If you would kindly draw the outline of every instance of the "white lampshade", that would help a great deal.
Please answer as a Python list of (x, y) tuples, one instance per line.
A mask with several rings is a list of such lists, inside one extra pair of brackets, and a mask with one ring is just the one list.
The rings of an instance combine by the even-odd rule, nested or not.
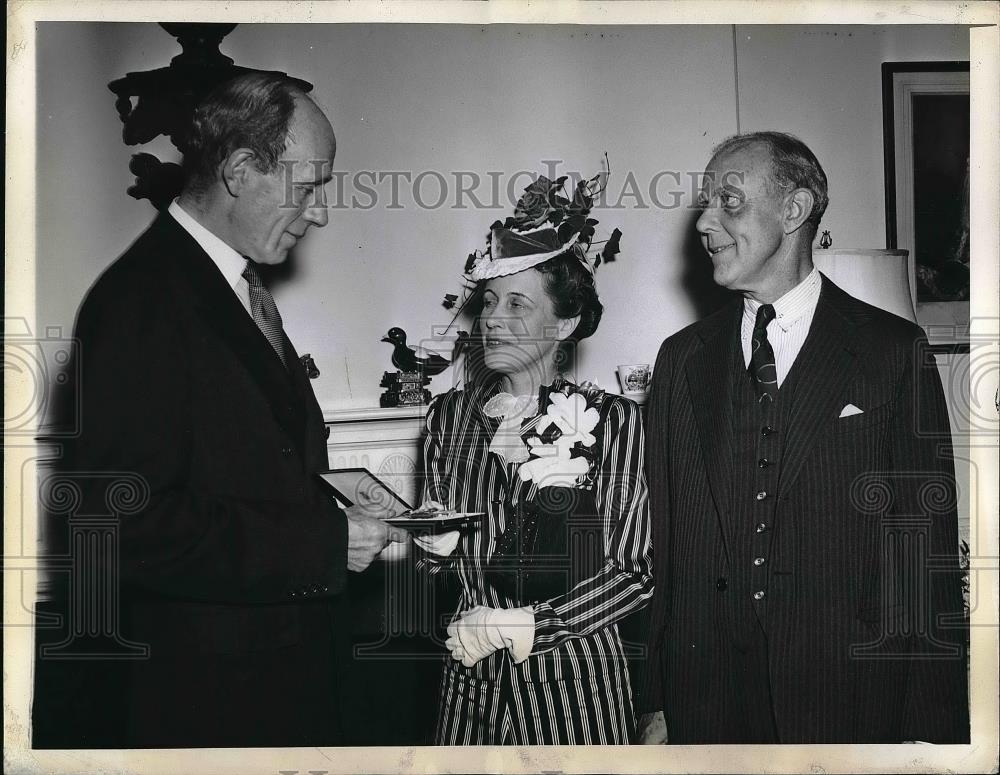
[(814, 265), (844, 291), (861, 300), (916, 323), (913, 295), (911, 283), (913, 275), (908, 250), (865, 249), (814, 249), (813, 254)]

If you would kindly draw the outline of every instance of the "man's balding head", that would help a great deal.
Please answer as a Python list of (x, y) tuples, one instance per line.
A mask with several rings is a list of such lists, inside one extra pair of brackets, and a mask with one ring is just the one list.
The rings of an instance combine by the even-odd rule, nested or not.
[(771, 303), (797, 284), (813, 269), (811, 242), (827, 204), (826, 177), (811, 151), (800, 141), (784, 133), (761, 132), (729, 138), (716, 148), (706, 170), (699, 203), (703, 211), (695, 224), (713, 264), (713, 277), (719, 285), (738, 291), (763, 303)]
[(740, 151), (752, 149), (761, 149), (766, 152), (770, 159), (769, 185), (773, 193), (780, 194), (799, 188), (810, 190), (814, 198), (814, 205), (807, 221), (815, 234), (829, 203), (827, 178), (823, 169), (813, 152), (801, 140), (787, 133), (772, 131), (762, 131), (732, 136), (721, 142), (712, 151), (712, 160)]
[(184, 142), (184, 165), (187, 190), (200, 193), (218, 180), (220, 164), (237, 148), (247, 148), (254, 152), (258, 169), (265, 174), (273, 171), (287, 144), (290, 126), (298, 101), (323, 115), (305, 92), (290, 78), (274, 73), (252, 72), (230, 80), (214, 89), (199, 105), (195, 111)]
[(336, 140), (331, 125), (321, 110), (290, 78), (272, 73), (250, 73), (232, 80), (215, 89), (195, 110), (185, 149), (186, 186), (180, 203), (195, 215), (202, 224), (235, 250), (261, 264), (280, 264), (310, 226), (326, 226), (327, 216), (323, 187), (331, 179)]

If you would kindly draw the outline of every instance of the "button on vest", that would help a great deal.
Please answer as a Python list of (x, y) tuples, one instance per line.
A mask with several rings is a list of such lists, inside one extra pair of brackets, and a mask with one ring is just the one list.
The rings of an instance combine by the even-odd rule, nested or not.
[(735, 543), (732, 551), (733, 575), (730, 594), (735, 594), (745, 614), (740, 616), (745, 624), (755, 616), (766, 627), (765, 607), (773, 596), (769, 589), (770, 573), (774, 564), (772, 556), (777, 514), (777, 493), (781, 474), (789, 412), (793, 399), (793, 384), (786, 380), (771, 400), (760, 401), (742, 360), (742, 353), (738, 353), (733, 362), (731, 376), (734, 381), (733, 400), (733, 472), (731, 500), (732, 533)]

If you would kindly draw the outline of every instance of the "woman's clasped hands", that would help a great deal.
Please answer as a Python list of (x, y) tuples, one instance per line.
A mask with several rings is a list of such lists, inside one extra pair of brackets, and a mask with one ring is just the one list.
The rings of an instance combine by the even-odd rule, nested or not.
[(447, 628), (448, 638), (445, 643), (453, 659), (460, 661), (466, 667), (471, 667), (494, 652), (503, 649), (508, 649), (515, 664), (522, 662), (529, 656), (534, 640), (535, 618), (531, 607), (511, 609), (497, 609), (477, 605), (452, 622)]

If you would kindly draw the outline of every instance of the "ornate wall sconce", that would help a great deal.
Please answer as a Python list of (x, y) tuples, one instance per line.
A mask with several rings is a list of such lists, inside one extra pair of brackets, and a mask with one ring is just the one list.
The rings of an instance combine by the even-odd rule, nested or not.
[[(233, 59), (221, 53), (219, 47), (222, 41), (237, 25), (202, 23), (161, 23), (161, 27), (177, 39), (183, 51), (173, 58), (168, 67), (139, 72), (131, 72), (107, 85), (117, 98), (115, 105), (123, 125), (122, 138), (126, 145), (143, 145), (162, 135), (168, 136), (175, 147), (183, 153), (185, 131), (195, 107), (216, 86), (239, 75), (256, 70), (235, 65)], [(129, 168), (137, 180), (126, 192), (135, 199), (147, 199), (159, 210), (165, 209), (180, 192), (183, 184), (181, 166), (172, 162), (162, 162), (153, 154), (142, 152), (132, 155)], [(306, 93), (312, 89), (312, 84), (300, 79), (292, 78)]]

